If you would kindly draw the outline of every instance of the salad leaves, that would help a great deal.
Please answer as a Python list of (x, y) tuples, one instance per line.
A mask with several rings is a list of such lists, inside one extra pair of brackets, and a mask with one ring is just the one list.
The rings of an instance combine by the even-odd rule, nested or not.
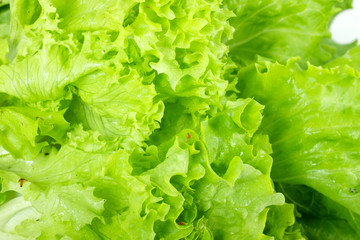
[[(356, 212), (359, 212), (358, 206), (359, 196), (357, 192), (358, 186), (359, 166), (357, 160), (359, 156), (359, 149), (357, 143), (359, 139), (359, 131), (356, 99), (358, 99), (358, 88), (359, 80), (356, 72), (348, 67), (333, 69), (322, 69), (309, 65), (306, 71), (300, 69), (294, 60), (290, 60), (286, 66), (270, 63), (266, 66), (260, 64), (258, 68), (249, 71), (256, 71), (256, 79), (250, 77), (250, 74), (245, 76), (245, 69), (241, 70), (240, 78), (252, 79), (243, 86), (239, 86), (241, 92), (246, 96), (251, 95), (267, 106), (262, 123), (262, 130), (269, 134), (274, 151), (274, 167), (272, 171), (272, 176), (275, 181), (282, 182), (308, 185), (343, 205), (348, 207)], [(259, 74), (259, 67), (263, 68), (264, 73)]]
[(360, 235), (360, 184), (359, 113), (359, 49), (354, 42), (343, 46), (332, 41), (328, 28), (336, 13), (351, 7), (351, 0), (269, 1), (215, 0), (121, 0), (101, 1), (14, 0), (0, 2), (0, 239), (32, 239), (135, 239), (230, 239), (358, 239)]
[[(338, 12), (351, 6), (351, 1), (325, 0), (315, 0), (293, 1), (279, 0), (273, 1), (269, 0), (263, 1), (237, 1), (225, 0), (224, 3), (228, 8), (234, 10), (236, 17), (229, 20), (235, 29), (234, 38), (228, 42), (230, 49), (230, 56), (236, 61), (241, 64), (247, 65), (255, 60), (256, 55), (271, 58), (284, 64), (290, 57), (300, 56), (302, 65), (309, 61), (316, 65), (325, 63), (333, 58), (335, 53), (333, 49), (334, 42), (330, 39), (331, 36), (328, 27), (329, 22), (334, 16)], [(336, 48), (340, 50), (340, 46)]]

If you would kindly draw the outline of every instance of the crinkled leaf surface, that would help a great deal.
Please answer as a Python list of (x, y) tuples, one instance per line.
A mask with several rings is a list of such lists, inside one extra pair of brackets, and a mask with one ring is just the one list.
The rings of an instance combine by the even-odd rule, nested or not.
[[(0, 2), (0, 239), (95, 239), (189, 239), (304, 239), (304, 235), (311, 237), (351, 236), (358, 233), (358, 150), (357, 103), (358, 82), (357, 47), (342, 55), (355, 44), (339, 45), (330, 39), (327, 27), (334, 14), (349, 7), (351, 1), (329, 1), (317, 0), (289, 2), (285, 1), (157, 0), (115, 0), (105, 1), (16, 0)], [(284, 187), (276, 190), (284, 193), (289, 204), (285, 204), (285, 196), (274, 189), (273, 179), (293, 190), (304, 183), (310, 191), (304, 191), (317, 205), (308, 204), (306, 196), (295, 201), (290, 200), (292, 192)], [(323, 68), (305, 64), (306, 60), (319, 65), (334, 58), (338, 58)], [(339, 227), (327, 233), (324, 228), (338, 222)], [(299, 55), (301, 60), (290, 60), (285, 66), (287, 59)], [(257, 55), (264, 56), (266, 60), (256, 60)], [(316, 216), (312, 222), (308, 216)]]
[(358, 204), (359, 200), (359, 166), (358, 157), (360, 152), (357, 144), (359, 140), (358, 111), (358, 101), (359, 77), (358, 72), (346, 65), (328, 69), (309, 65), (307, 70), (302, 70), (297, 63), (297, 59), (292, 59), (285, 65), (264, 61), (260, 61), (252, 66), (242, 70), (239, 74), (240, 79), (252, 79), (248, 81), (241, 81), (238, 86), (243, 96), (253, 96), (261, 103), (265, 105), (264, 117), (260, 130), (264, 133), (268, 133), (274, 150), (274, 166), (272, 170), (272, 176), (275, 181), (282, 183), (303, 184), (313, 188), (355, 215), (359, 214)]
[(333, 58), (330, 44), (322, 40), (330, 38), (330, 33), (328, 29), (328, 25), (333, 16), (343, 8), (348, 8), (352, 1), (333, 0), (329, 1), (325, 0), (297, 1), (278, 0), (274, 1), (269, 0), (261, 1), (225, 0), (224, 5), (235, 12), (236, 16), (229, 21), (235, 29), (234, 38), (228, 41), (230, 48), (230, 54), (235, 61), (243, 65), (246, 65), (254, 61), (257, 55), (271, 58), (284, 64), (289, 58), (300, 56), (304, 65), (307, 60), (317, 65), (322, 64)]

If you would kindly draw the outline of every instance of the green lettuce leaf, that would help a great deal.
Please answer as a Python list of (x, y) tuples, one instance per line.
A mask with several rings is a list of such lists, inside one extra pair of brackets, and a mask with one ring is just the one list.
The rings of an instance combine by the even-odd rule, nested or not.
[[(161, 220), (155, 221), (154, 228), (157, 238), (170, 239), (242, 239), (246, 238), (257, 239), (272, 239), (263, 233), (269, 205), (282, 205), (284, 201), (283, 195), (275, 193), (270, 176), (272, 160), (269, 154), (271, 150), (267, 136), (261, 135), (253, 135), (260, 123), (262, 117), (261, 112), (264, 107), (250, 99), (235, 101), (229, 101), (225, 104), (224, 111), (216, 113), (213, 117), (196, 123), (197, 119), (193, 119), (194, 124), (184, 125), (185, 121), (177, 119), (179, 108), (172, 108), (165, 112), (165, 119), (179, 121), (171, 131), (165, 132), (164, 139), (172, 133), (176, 134), (166, 142), (158, 142), (158, 145), (151, 145), (146, 148), (134, 151), (129, 160), (133, 168), (133, 174), (140, 176), (143, 181), (155, 188), (151, 191), (160, 201), (150, 204), (154, 208), (167, 209)], [(185, 126), (193, 126), (200, 125), (191, 129), (181, 128)]]
[[(0, 2), (0, 239), (95, 239), (185, 239), (189, 240), (238, 239), (290, 239), (355, 237), (359, 232), (359, 167), (358, 91), (359, 67), (356, 61), (358, 48), (349, 49), (356, 43), (341, 45), (331, 41), (328, 26), (337, 12), (350, 7), (352, 0), (269, 1), (211, 0), (119, 0), (101, 1), (20, 0)], [(325, 229), (333, 224), (339, 224), (331, 232)], [(313, 66), (326, 63), (325, 68)]]
[[(64, 89), (66, 85), (78, 78), (83, 74), (95, 70), (97, 65), (96, 64), (92, 64), (84, 58), (71, 53), (68, 49), (62, 46), (44, 46), (44, 48), (35, 54), (27, 57), (25, 59), (0, 66), (0, 91), (30, 102), (61, 99), (64, 94)], [(84, 68), (80, 66), (86, 66)]]
[(239, 72), (239, 82), (238, 87), (243, 97), (253, 96), (261, 103), (265, 105), (264, 118), (259, 132), (268, 134), (273, 147), (274, 164), (271, 175), (274, 181), (282, 183), (303, 184), (311, 187), (343, 206), (358, 214), (360, 213), (359, 204), (359, 174), (360, 166), (358, 161), (360, 150), (358, 144), (360, 133), (358, 123), (359, 77), (357, 72), (347, 66), (328, 69), (309, 65), (307, 70), (302, 70), (296, 59), (292, 59), (285, 65), (260, 60), (255, 64)]
[(316, 65), (322, 64), (333, 58), (330, 47), (335, 45), (324, 42), (324, 39), (330, 39), (330, 34), (328, 26), (334, 15), (343, 9), (350, 7), (351, 1), (333, 0), (329, 1), (325, 0), (297, 1), (275, 0), (277, 1), (254, 1), (224, 0), (224, 6), (235, 12), (236, 16), (230, 20), (231, 24), (235, 29), (234, 38), (229, 40), (227, 43), (230, 47), (230, 55), (234, 61), (242, 65), (247, 65), (255, 61), (256, 56), (259, 55), (284, 63), (291, 57), (301, 57), (301, 62), (304, 66), (307, 60)]
[(14, 239), (18, 240), (33, 239), (32, 236), (27, 235), (22, 233), (19, 234), (16, 230), (16, 228), (22, 221), (27, 220), (37, 220), (40, 216), (40, 215), (31, 204), (29, 201), (25, 201), (22, 196), (18, 196), (13, 192), (7, 194), (7, 201), (0, 206), (1, 219), (0, 222), (0, 237), (4, 239)]
[[(253, 139), (254, 145), (251, 144), (252, 127), (256, 130), (260, 122), (261, 117), (258, 113), (262, 110), (262, 106), (252, 100), (246, 100), (233, 103), (229, 101), (229, 106), (228, 114), (220, 114), (202, 123), (202, 136), (207, 152), (205, 159), (208, 163), (205, 169), (209, 168), (204, 177), (194, 184), (196, 191), (195, 200), (198, 204), (199, 211), (203, 213), (208, 220), (207, 224), (215, 239), (242, 239), (246, 238), (263, 239), (269, 239), (263, 233), (265, 225), (266, 215), (269, 209), (267, 207), (271, 205), (279, 205), (283, 203), (283, 196), (280, 194), (274, 194), (270, 173), (272, 160), (268, 154), (271, 149), (266, 149), (266, 139), (260, 136)], [(249, 129), (243, 128), (249, 123), (253, 124)]]
[(0, 65), (5, 64), (8, 62), (6, 55), (8, 52), (9, 48), (8, 44), (8, 40), (10, 33), (10, 17), (9, 2), (7, 1), (2, 1), (2, 3), (0, 3), (0, 49), (2, 49), (0, 53)]
[[(297, 219), (297, 222), (301, 223), (305, 230), (307, 236), (317, 239), (333, 239), (345, 236), (349, 239), (357, 239), (360, 235), (360, 215), (328, 198), (322, 194), (306, 186), (302, 185), (276, 184), (276, 187), (279, 191), (283, 192), (287, 200), (295, 205), (300, 214)], [(326, 230), (327, 229), (332, 229), (332, 231)]]
[[(90, 81), (79, 82), (75, 83), (79, 91), (79, 95), (74, 95), (73, 99), (65, 116), (68, 121), (74, 124), (81, 124), (84, 130), (98, 131), (105, 139), (110, 140), (118, 139), (119, 144), (125, 148), (130, 148), (135, 145), (140, 145), (143, 140), (148, 138), (154, 129), (159, 127), (159, 122), (162, 117), (164, 107), (162, 102), (153, 103), (153, 99), (156, 94), (153, 85), (144, 85), (139, 82), (135, 73), (124, 77), (117, 83), (110, 83), (100, 91), (97, 90), (102, 87), (98, 77), (90, 79), (98, 81), (92, 86)], [(134, 90), (138, 94), (133, 94)]]
[(307, 219), (303, 221), (300, 221), (305, 231), (306, 235), (310, 239), (325, 239), (330, 240), (341, 239), (345, 239), (354, 240), (359, 238), (359, 235), (355, 234), (353, 230), (348, 225), (346, 221), (340, 220), (336, 220), (324, 218), (310, 218), (312, 219)]
[(85, 224), (89, 224), (94, 217), (100, 215), (102, 211), (103, 200), (94, 197), (91, 181), (97, 177), (101, 171), (101, 165), (109, 154), (102, 154), (95, 155), (79, 151), (63, 146), (57, 154), (54, 149), (46, 155), (40, 155), (32, 161), (12, 158), (9, 154), (1, 156), (1, 170), (14, 174), (5, 176), (2, 185), (3, 191), (15, 190), (23, 195), (26, 200), (30, 201), (32, 206), (41, 214), (43, 214), (45, 219), (49, 218), (55, 221), (71, 222), (75, 229), (79, 229)]
[[(138, 161), (134, 158), (131, 162), (135, 166), (143, 166), (146, 162), (151, 170), (136, 168), (144, 175), (148, 173), (155, 174), (156, 178), (149, 177), (160, 189), (163, 197), (164, 193), (180, 199), (174, 202), (184, 202), (183, 211), (179, 216), (179, 207), (174, 209), (176, 215), (171, 218), (183, 227), (183, 232), (188, 230), (184, 226), (193, 228), (190, 239), (201, 237), (212, 239), (238, 239), (251, 238), (271, 239), (263, 234), (268, 207), (272, 205), (282, 205), (284, 200), (282, 194), (275, 194), (270, 176), (272, 160), (268, 154), (272, 151), (266, 136), (258, 135), (252, 136), (260, 124), (262, 106), (251, 99), (243, 99), (235, 102), (229, 101), (225, 104), (224, 111), (218, 113), (213, 117), (200, 123), (200, 129), (197, 133), (192, 130), (179, 130), (178, 138), (172, 147), (163, 142), (157, 149), (151, 146), (146, 150), (147, 157)], [(162, 237), (166, 239), (176, 239), (180, 238), (179, 226), (169, 227), (170, 223), (168, 219), (157, 228), (163, 230)], [(166, 167), (168, 173), (173, 176), (170, 181), (175, 187), (169, 185), (169, 177), (160, 174), (169, 162), (176, 165)], [(178, 162), (181, 155), (186, 159), (190, 157), (187, 168), (182, 163)], [(190, 154), (181, 149), (185, 145), (190, 147)], [(178, 145), (177, 150), (173, 153), (173, 147)], [(139, 151), (135, 157), (139, 158)], [(184, 193), (179, 196), (179, 191)], [(166, 149), (170, 149), (165, 155)]]
[(276, 240), (277, 239), (289, 239), (290, 235), (294, 236), (295, 238), (295, 234), (297, 235), (298, 239), (301, 239), (301, 233), (297, 232), (292, 232), (290, 233), (286, 230), (290, 227), (295, 224), (294, 205), (292, 204), (283, 204), (285, 205), (275, 206), (271, 206), (268, 215), (264, 232), (268, 235), (274, 236)]
[(66, 132), (69, 128), (69, 124), (63, 118), (64, 111), (56, 112), (43, 112), (33, 108), (25, 107), (0, 107), (0, 111), (1, 117), (0, 121), (1, 131), (0, 143), (4, 149), (11, 153), (16, 158), (33, 158), (42, 151), (46, 152), (46, 148), (65, 142)]
[(93, 31), (103, 29), (117, 31), (119, 27), (123, 23), (127, 13), (138, 1), (128, 0), (123, 0), (119, 1), (115, 0), (109, 1), (71, 1), (51, 0), (50, 3), (56, 8), (56, 12), (61, 20), (58, 26), (61, 29), (65, 29), (69, 32), (84, 31)]
[(358, 71), (360, 71), (360, 66), (359, 62), (360, 58), (360, 46), (357, 46), (347, 51), (345, 55), (334, 60), (330, 62), (325, 65), (327, 67), (334, 67), (347, 65), (353, 68)]

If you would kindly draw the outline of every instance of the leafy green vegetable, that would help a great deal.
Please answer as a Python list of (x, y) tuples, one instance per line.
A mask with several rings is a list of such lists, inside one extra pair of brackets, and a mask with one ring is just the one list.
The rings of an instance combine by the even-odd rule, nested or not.
[(8, 42), (7, 42), (10, 32), (10, 12), (8, 2), (4, 1), (5, 2), (0, 2), (0, 49), (2, 49), (0, 53), (0, 65), (8, 62), (6, 58), (6, 55), (9, 49)]
[(271, 175), (275, 181), (279, 182), (308, 185), (337, 202), (351, 209), (356, 213), (360, 213), (359, 205), (360, 197), (357, 192), (359, 188), (359, 174), (360, 166), (357, 160), (360, 155), (359, 146), (355, 143), (359, 142), (358, 107), (359, 78), (352, 68), (346, 66), (342, 68), (326, 69), (316, 67), (309, 65), (306, 71), (302, 70), (294, 58), (285, 65), (275, 64), (268, 62), (260, 62), (240, 71), (239, 78), (251, 79), (251, 81), (239, 81), (239, 87), (243, 97), (253, 96), (261, 103), (267, 106), (261, 128), (264, 132), (269, 134), (274, 150), (274, 167)]
[(351, 7), (351, 0), (269, 1), (213, 0), (117, 0), (105, 1), (16, 0), (0, 2), (0, 239), (39, 240), (64, 239), (159, 239), (214, 240), (259, 239), (358, 239), (360, 235), (359, 180), (360, 167), (359, 130), (359, 49), (355, 44), (341, 45), (331, 40), (328, 26), (337, 12)]
[(360, 57), (360, 47), (358, 46), (356, 46), (348, 51), (345, 55), (338, 58), (326, 64), (327, 67), (335, 67), (340, 66), (347, 65), (353, 68), (358, 71), (360, 71), (359, 59)]
[[(356, 239), (360, 231), (359, 225), (360, 221), (360, 215), (347, 208), (342, 206), (320, 193), (309, 187), (301, 185), (277, 184), (278, 190), (282, 191), (288, 200), (294, 203), (297, 209), (302, 212), (302, 217), (297, 220), (305, 227), (305, 231), (316, 232), (320, 235), (325, 235), (324, 238), (328, 238), (341, 237), (342, 235), (346, 236), (350, 239)], [(332, 229), (335, 231), (328, 231), (325, 229)], [(318, 235), (313, 238), (320, 238)]]
[(300, 56), (302, 63), (309, 61), (317, 65), (325, 63), (333, 57), (329, 48), (331, 44), (327, 43), (325, 40), (330, 38), (330, 33), (328, 29), (328, 24), (335, 14), (344, 8), (348, 8), (351, 1), (333, 0), (312, 0), (288, 1), (284, 0), (248, 1), (225, 0), (224, 5), (228, 8), (234, 10), (237, 16), (229, 21), (235, 28), (234, 38), (229, 40), (230, 54), (234, 60), (241, 64), (246, 65), (254, 61), (257, 55), (271, 58), (284, 64), (289, 58)]

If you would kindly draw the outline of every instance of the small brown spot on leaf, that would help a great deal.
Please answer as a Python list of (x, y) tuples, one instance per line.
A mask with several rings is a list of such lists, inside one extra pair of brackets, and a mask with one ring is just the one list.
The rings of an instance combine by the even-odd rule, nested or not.
[(17, 181), (20, 183), (20, 187), (23, 187), (23, 185), (27, 180), (23, 178), (21, 178)]
[(187, 138), (185, 139), (189, 140), (191, 137), (190, 133), (187, 133)]

